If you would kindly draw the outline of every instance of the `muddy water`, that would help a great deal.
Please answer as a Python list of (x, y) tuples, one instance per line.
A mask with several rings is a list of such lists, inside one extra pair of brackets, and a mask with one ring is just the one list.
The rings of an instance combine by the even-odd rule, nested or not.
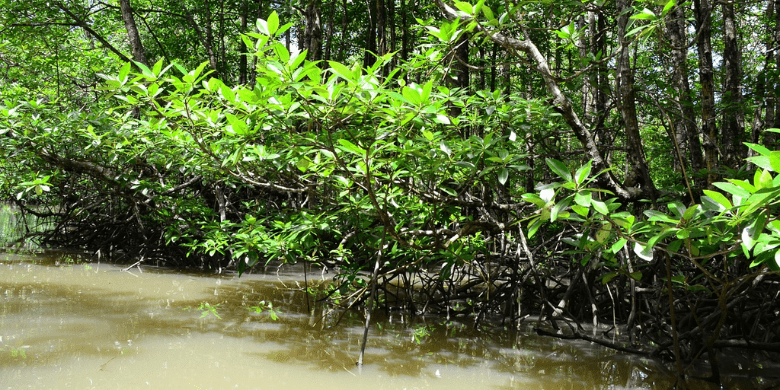
[[(468, 323), (449, 323), (433, 318), (406, 319), (397, 314), (380, 319), (372, 326), (362, 373), (355, 366), (360, 350), (362, 318), (356, 313), (347, 313), (339, 322), (336, 314), (322, 318), (321, 307), (307, 308), (306, 297), (301, 291), (301, 272), (272, 269), (263, 275), (223, 276), (189, 274), (147, 267), (126, 272), (114, 265), (79, 262), (77, 256), (57, 254), (41, 255), (20, 255), (0, 252), (0, 389), (315, 389), (474, 389), (669, 388), (673, 379), (655, 362), (621, 354), (583, 342), (565, 342), (499, 329), (476, 333)], [(257, 313), (261, 301), (272, 302), (276, 320), (267, 308)]]

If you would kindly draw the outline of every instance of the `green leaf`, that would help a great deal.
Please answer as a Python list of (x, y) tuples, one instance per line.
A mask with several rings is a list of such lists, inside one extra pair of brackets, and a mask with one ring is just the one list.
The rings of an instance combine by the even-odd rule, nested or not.
[(614, 272), (612, 272), (605, 274), (602, 278), (602, 283), (606, 285), (608, 283), (616, 277), (618, 276), (618, 273)]
[(482, 7), (482, 11), (488, 21), (494, 20), (495, 18), (493, 11), (486, 5)]
[(498, 180), (500, 184), (505, 185), (508, 179), (509, 173), (507, 169), (505, 168), (501, 168), (499, 171), (498, 176)]
[(653, 255), (652, 246), (647, 245), (643, 245), (638, 242), (636, 242), (634, 247), (634, 251), (637, 256), (642, 259), (646, 261), (650, 261), (653, 259)]
[(419, 92), (416, 90), (410, 87), (406, 86), (404, 86), (402, 90), (402, 93), (405, 98), (411, 103), (415, 105), (420, 105), (423, 101), (421, 96)]
[(225, 99), (230, 102), (234, 102), (236, 97), (235, 93), (231, 88), (220, 82), (219, 84), (220, 92)]
[(290, 53), (287, 48), (283, 45), (279, 43), (278, 43), (273, 46), (274, 53), (278, 56), (277, 57), (281, 62), (285, 64), (289, 63), (290, 59)]
[(135, 61), (133, 61), (135, 64), (141, 71), (144, 76), (151, 79), (156, 79), (155, 75), (154, 74), (145, 64)]
[(656, 210), (646, 210), (642, 213), (647, 216), (649, 221), (654, 222), (664, 222), (671, 223), (675, 224), (679, 222), (677, 219), (672, 218), (665, 214)]
[(721, 182), (717, 182), (712, 185), (732, 195), (744, 198), (748, 198), (752, 193), (743, 188), (732, 183)]
[(446, 125), (450, 125), (452, 123), (451, 122), (450, 118), (443, 114), (437, 114), (434, 120), (437, 123)]
[(750, 143), (745, 143), (746, 146), (751, 149), (755, 151), (760, 155), (763, 156), (768, 157), (771, 155), (771, 151), (769, 149), (762, 145)]
[[(682, 245), (683, 241), (681, 240), (675, 240), (668, 244), (666, 249), (673, 252), (677, 252), (680, 248)], [(678, 230), (678, 235), (679, 233), (679, 231)], [(680, 231), (684, 231), (682, 230), (680, 230)]]
[(540, 198), (537, 194), (531, 193), (526, 193), (521, 196), (522, 199), (527, 202), (532, 203), (538, 207), (538, 208), (542, 208), (546, 206), (546, 201)]
[(773, 186), (773, 178), (771, 174), (768, 170), (756, 170), (754, 178), (754, 186), (759, 190), (766, 188), (769, 188)]
[(296, 55), (295, 57), (290, 59), (289, 65), (290, 69), (295, 69), (299, 67), (301, 63), (303, 63), (306, 58), (308, 50), (304, 50)]
[(708, 190), (704, 190), (705, 195), (712, 200), (722, 207), (718, 211), (728, 210), (733, 207), (730, 201), (724, 197), (721, 193), (714, 191)]
[(780, 173), (780, 151), (772, 151), (769, 157), (770, 165), (773, 171), (777, 173)]
[(466, 2), (455, 2), (455, 7), (459, 9), (461, 11), (470, 15), (474, 14), (474, 7), (470, 4)]
[(579, 192), (575, 194), (575, 198), (574, 199), (575, 203), (581, 206), (586, 207), (590, 207), (592, 198), (592, 193), (589, 191), (585, 191), (583, 192)]
[(429, 99), (433, 84), (433, 80), (429, 80), (426, 84), (423, 85), (422, 92), (420, 96), (422, 101), (426, 101)]
[(604, 244), (611, 234), (611, 225), (607, 223), (604, 223), (598, 231), (596, 232), (595, 237), (596, 241), (601, 244)]
[(277, 32), (279, 25), (279, 19), (278, 15), (276, 11), (273, 11), (269, 16), (266, 22), (267, 24), (267, 29), (268, 35), (274, 36), (273, 35)]
[(366, 150), (361, 148), (349, 141), (344, 139), (338, 139), (338, 141), (341, 145), (342, 147), (340, 149), (344, 150), (351, 153), (355, 154), (363, 158), (366, 154)]
[(131, 65), (128, 61), (128, 63), (126, 63), (120, 68), (118, 76), (118, 80), (123, 84), (127, 81), (127, 77), (129, 74), (131, 67)]
[(575, 176), (576, 183), (579, 185), (583, 183), (588, 177), (590, 174), (591, 170), (592, 160), (589, 160), (586, 164), (581, 167), (576, 171)]
[(581, 206), (581, 205), (576, 204), (571, 206), (572, 210), (576, 212), (579, 215), (583, 217), (587, 218), (588, 215), (590, 210), (588, 207)]
[(268, 25), (266, 21), (266, 20), (261, 19), (257, 19), (256, 25), (259, 32), (264, 35), (268, 36), (272, 36), (272, 35), (268, 30)]
[(591, 204), (596, 211), (603, 215), (605, 215), (609, 214), (609, 210), (607, 206), (604, 202), (599, 201), (595, 199), (591, 199)]
[(764, 169), (772, 169), (772, 167), (770, 157), (766, 156), (753, 156), (746, 159), (751, 162), (757, 166)]
[(766, 219), (765, 213), (761, 212), (748, 226), (746, 226), (743, 230), (741, 234), (742, 241), (748, 250), (752, 249), (758, 240), (763, 230)]
[(162, 58), (155, 63), (153, 67), (152, 72), (155, 76), (159, 76), (162, 70), (163, 60)]
[(631, 19), (648, 20), (655, 20), (659, 18), (650, 10), (646, 8), (644, 8), (641, 13), (636, 14), (630, 17)]
[(448, 157), (451, 156), (452, 152), (452, 150), (448, 147), (444, 141), (443, 139), (440, 143), (439, 147)]
[(548, 158), (545, 159), (547, 164), (553, 172), (563, 179), (567, 182), (573, 182), (572, 177), (569, 171), (567, 166), (563, 162), (553, 159)]
[(664, 16), (676, 5), (676, 0), (669, 0), (664, 7), (662, 11), (661, 15)]
[(296, 167), (300, 170), (305, 173), (311, 165), (311, 161), (310, 161), (306, 158), (302, 158), (296, 163)]
[(543, 223), (542, 219), (538, 218), (536, 218), (532, 220), (533, 221), (529, 224), (528, 231), (528, 239), (532, 238), (541, 226)]
[(558, 218), (558, 215), (562, 213), (571, 203), (572, 198), (568, 197), (555, 204), (551, 209), (550, 214), (550, 221), (553, 222)]
[(628, 241), (624, 238), (620, 238), (617, 242), (612, 245), (610, 249), (611, 252), (616, 254), (621, 250), (622, 250), (625, 245)]
[(354, 82), (354, 79), (352, 70), (346, 66), (338, 62), (334, 61), (328, 61), (332, 71), (347, 81)]

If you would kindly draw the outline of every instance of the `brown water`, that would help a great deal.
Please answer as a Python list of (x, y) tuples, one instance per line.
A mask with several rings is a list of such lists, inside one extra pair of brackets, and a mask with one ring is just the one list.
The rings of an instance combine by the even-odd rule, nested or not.
[[(56, 254), (42, 255), (20, 255), (0, 252), (0, 389), (448, 389), (576, 389), (669, 388), (673, 379), (655, 362), (618, 353), (583, 342), (568, 342), (500, 329), (477, 332), (468, 323), (448, 323), (440, 319), (418, 317), (411, 321), (397, 314), (380, 319), (372, 326), (362, 373), (356, 367), (362, 334), (362, 317), (356, 312), (348, 312), (337, 325), (337, 314), (322, 319), (321, 307), (308, 311), (299, 270), (272, 269), (264, 275), (226, 276), (203, 275), (143, 267), (124, 272), (120, 266), (79, 262), (77, 256)], [(268, 310), (258, 313), (253, 310), (260, 301), (271, 302), (279, 319), (274, 320)], [(311, 273), (309, 279), (322, 277), (319, 273)]]

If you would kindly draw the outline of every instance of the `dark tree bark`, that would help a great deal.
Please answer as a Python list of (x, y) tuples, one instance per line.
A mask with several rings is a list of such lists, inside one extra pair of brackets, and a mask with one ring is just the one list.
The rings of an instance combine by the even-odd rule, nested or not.
[(712, 9), (710, 0), (694, 0), (694, 7), (698, 38), (697, 45), (699, 64), (699, 75), (701, 87), (701, 115), (703, 142), (707, 172), (707, 184), (710, 185), (718, 180), (718, 171), (719, 165), (717, 139), (714, 88), (714, 76), (712, 56), (711, 33), (711, 15)]
[[(246, 46), (242, 38), (239, 41), (240, 48), (239, 59), (239, 77), (238, 82), (242, 85), (246, 84), (248, 79), (247, 68), (248, 68), (247, 53), (248, 48)], [(248, 0), (242, 0), (239, 20), (240, 22), (240, 33), (247, 33), (247, 24), (249, 8), (248, 5)]]
[(376, 14), (376, 28), (377, 38), (376, 53), (379, 57), (387, 53), (387, 40), (386, 36), (387, 18), (386, 9), (384, 0), (376, 0), (375, 6)]
[(401, 56), (402, 60), (406, 61), (408, 59), (409, 43), (408, 31), (409, 29), (407, 21), (407, 14), (408, 12), (407, 7), (406, 0), (401, 0), (401, 10), (400, 8), (401, 16), (401, 28), (402, 34), (401, 41)]
[(334, 38), (334, 20), (335, 8), (336, 7), (332, 6), (327, 7), (328, 11), (327, 30), (326, 38), (325, 36), (326, 41), (323, 58), (326, 61), (331, 60), (332, 47)]
[[(704, 164), (696, 121), (697, 115), (694, 110), (693, 101), (688, 78), (687, 49), (688, 42), (685, 38), (686, 18), (683, 7), (676, 7), (672, 12), (670, 21), (667, 26), (670, 39), (674, 86), (677, 93), (680, 97), (678, 105), (678, 113), (675, 125), (676, 138), (682, 152), (687, 155), (690, 162), (692, 173), (698, 172), (704, 168)], [(694, 185), (700, 189), (706, 184), (701, 176), (694, 175)]]
[(219, 26), (217, 40), (219, 46), (219, 50), (218, 67), (222, 72), (220, 75), (223, 82), (227, 83), (230, 75), (230, 69), (227, 63), (227, 49), (225, 43), (226, 41), (225, 36), (226, 32), (225, 27), (225, 0), (220, 0), (219, 21)]
[(120, 0), (120, 7), (122, 16), (128, 36), (134, 62), (135, 61), (148, 66), (148, 63), (137, 26), (133, 15), (133, 11), (129, 0)]
[(304, 49), (308, 51), (307, 56), (310, 61), (318, 61), (322, 59), (322, 32), (320, 11), (319, 0), (309, 0), (306, 9), (305, 15), (306, 19)]
[(376, 0), (367, 0), (368, 26), (366, 31), (364, 60), (363, 63), (364, 67), (369, 67), (373, 65), (376, 59), (375, 54), (377, 51), (377, 19)]
[[(611, 94), (611, 90), (607, 66), (603, 61), (597, 65), (595, 70), (589, 75), (592, 92), (594, 96), (592, 107), (594, 117), (591, 125), (594, 129), (594, 135), (598, 144), (606, 146), (610, 143), (607, 136), (604, 123), (609, 114), (607, 110), (608, 99)], [(606, 26), (605, 17), (601, 12), (588, 12), (588, 19), (590, 42), (590, 46), (595, 56), (598, 52), (603, 56), (607, 54), (606, 45)], [(605, 151), (605, 157), (609, 159), (609, 151)]]
[(620, 51), (618, 55), (616, 72), (618, 96), (617, 102), (623, 123), (627, 148), (626, 159), (627, 166), (623, 186), (628, 187), (641, 187), (644, 192), (654, 197), (655, 188), (650, 176), (646, 161), (639, 129), (636, 105), (636, 99), (634, 83), (634, 71), (631, 67), (630, 56), (630, 42), (626, 36), (627, 29), (631, 14), (631, 1), (625, 0), (618, 0), (616, 4), (620, 16), (618, 20), (618, 40), (620, 47)]
[[(759, 73), (757, 83), (755, 100), (757, 104), (754, 113), (754, 119), (752, 127), (751, 142), (756, 143), (760, 142), (760, 136), (767, 125), (771, 125), (774, 121), (774, 99), (773, 90), (774, 83), (766, 78), (766, 74), (774, 65), (774, 51), (778, 49), (774, 39), (774, 31), (772, 26), (768, 21), (775, 19), (775, 0), (768, 0), (765, 13), (766, 29), (766, 36), (765, 47), (766, 53), (764, 67), (764, 71)], [(765, 135), (764, 142), (769, 144)], [(762, 117), (762, 109), (766, 110)], [(750, 150), (751, 156), (756, 154)], [(767, 135), (774, 134), (770, 132), (766, 132)]]
[(388, 31), (389, 37), (389, 52), (395, 52), (397, 47), (396, 20), (395, 0), (390, 0), (386, 2), (387, 6)]
[(724, 67), (723, 95), (722, 99), (723, 105), (723, 113), (721, 137), (724, 164), (733, 169), (738, 167), (746, 156), (747, 147), (742, 146), (744, 127), (744, 113), (742, 109), (742, 93), (741, 78), (742, 74), (741, 53), (739, 49), (737, 27), (733, 2), (721, 2), (724, 25), (723, 29), (724, 49), (723, 55)]
[[(767, 107), (767, 114), (766, 127), (771, 126), (775, 128), (780, 128), (780, 91), (778, 91), (780, 84), (776, 80), (769, 94), (771, 101), (772, 109), (771, 111), (772, 117), (770, 122), (770, 109)], [(776, 73), (780, 65), (780, 48), (777, 47), (780, 45), (780, 0), (774, 0), (775, 19), (774, 40), (774, 63)], [(777, 134), (764, 131), (764, 144), (772, 150), (776, 145), (777, 139)]]
[[(212, 18), (210, 0), (204, 1), (202, 10), (204, 14), (203, 28), (199, 25), (189, 10), (185, 9), (183, 10), (189, 19), (207, 53), (210, 67), (220, 76), (220, 71), (216, 52), (215, 51), (212, 23)], [(203, 31), (205, 29), (205, 35)]]
[(457, 56), (457, 60), (455, 62), (455, 67), (457, 70), (457, 78), (458, 82), (457, 86), (461, 88), (468, 89), (470, 85), (470, 72), (469, 65), (470, 61), (469, 56), (469, 34), (463, 33), (456, 43), (455, 55)]
[(346, 58), (346, 55), (348, 43), (346, 36), (348, 25), (348, 17), (347, 19), (348, 11), (348, 0), (343, 0), (342, 5), (343, 10), (342, 14), (340, 42), (339, 60), (342, 60)]

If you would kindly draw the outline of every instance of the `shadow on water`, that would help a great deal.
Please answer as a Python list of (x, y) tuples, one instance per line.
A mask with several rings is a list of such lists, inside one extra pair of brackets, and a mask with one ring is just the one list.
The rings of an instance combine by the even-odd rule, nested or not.
[[(321, 388), (368, 388), (379, 380), (385, 388), (458, 388), (471, 387), (506, 389), (529, 388), (547, 389), (570, 388), (669, 388), (674, 380), (657, 361), (625, 355), (584, 342), (566, 342), (537, 336), (525, 329), (521, 331), (493, 327), (477, 331), (467, 323), (377, 311), (372, 324), (362, 376), (355, 365), (360, 349), (363, 318), (358, 310), (341, 313), (335, 312), (323, 317), (326, 307), (309, 297), (309, 304), (301, 285), (302, 274), (294, 268), (238, 278), (232, 275), (206, 275), (143, 267), (144, 272), (125, 272), (113, 265), (80, 262), (80, 256), (0, 254), (0, 377), (10, 378), (28, 389), (44, 386), (53, 369), (57, 380), (71, 379), (70, 388), (130, 387), (126, 382), (162, 386), (163, 378), (187, 377), (188, 388), (260, 388), (255, 381), (269, 381), (283, 388), (295, 388), (315, 377)], [(752, 378), (732, 383), (737, 387), (749, 388), (762, 384)], [(260, 302), (273, 303), (273, 313)], [(694, 384), (699, 388), (708, 388), (704, 382)]]

